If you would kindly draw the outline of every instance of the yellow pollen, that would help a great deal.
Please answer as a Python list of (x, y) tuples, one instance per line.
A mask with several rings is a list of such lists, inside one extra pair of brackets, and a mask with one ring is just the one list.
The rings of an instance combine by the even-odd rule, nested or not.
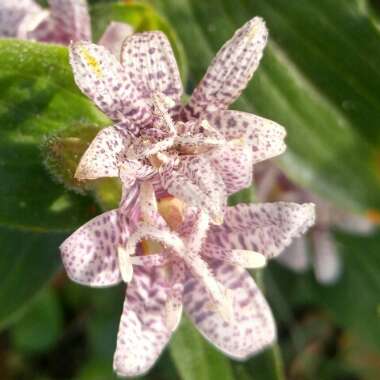
[(183, 222), (184, 218), (183, 211), (184, 213), (184, 203), (178, 199), (172, 196), (168, 196), (161, 199), (158, 203), (158, 210), (161, 215), (172, 230), (177, 230)]
[(152, 240), (142, 240), (141, 243), (141, 247), (144, 255), (147, 255), (157, 253), (161, 253), (163, 250), (162, 246), (159, 242)]
[(371, 209), (367, 211), (365, 215), (368, 220), (375, 224), (380, 224), (380, 211), (372, 209)]
[(93, 57), (87, 48), (81, 47), (81, 53), (86, 62), (90, 67), (90, 69), (94, 72), (97, 77), (99, 77), (102, 75), (102, 71), (101, 67), (99, 63), (94, 56)]

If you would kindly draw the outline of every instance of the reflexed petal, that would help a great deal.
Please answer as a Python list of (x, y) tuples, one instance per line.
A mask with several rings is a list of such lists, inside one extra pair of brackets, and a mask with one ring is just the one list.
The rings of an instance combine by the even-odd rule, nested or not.
[(118, 268), (117, 253), (117, 249), (118, 245), (123, 245), (128, 237), (128, 230), (127, 226), (123, 226), (123, 231), (120, 230), (120, 224), (118, 226), (117, 209), (98, 216), (87, 223), (80, 228), (64, 241), (60, 248), (62, 260), (69, 277), (74, 281), (81, 284), (96, 287), (109, 286), (117, 284), (121, 281), (120, 272)]
[(275, 339), (275, 326), (271, 312), (267, 303), (251, 277), (244, 269), (220, 262), (215, 261), (212, 266), (213, 271), (217, 279), (229, 290), (229, 294), (233, 301), (233, 312), (231, 320), (227, 321), (221, 317), (219, 313), (212, 311), (208, 306), (208, 296), (201, 283), (191, 276), (185, 285), (184, 306), (186, 311), (204, 337), (228, 355), (237, 359), (244, 359), (260, 351), (272, 343)]
[(285, 266), (297, 272), (301, 273), (306, 271), (309, 265), (309, 259), (307, 245), (307, 239), (304, 235), (294, 240), (294, 242), (281, 253), (277, 258), (278, 261)]
[(41, 14), (44, 18), (47, 14), (42, 9), (34, 0), (1, 0), (0, 5), (0, 37), (11, 37), (26, 38), (26, 34), (36, 26), (41, 19)]
[(129, 145), (130, 141), (126, 134), (114, 127), (109, 127), (101, 130), (92, 142), (82, 157), (75, 174), (75, 177), (81, 180), (88, 179), (94, 179), (102, 177), (117, 177), (119, 174), (119, 169), (120, 165), (123, 161), (124, 155)]
[(251, 147), (243, 141), (235, 141), (237, 142), (232, 142), (218, 149), (212, 150), (208, 155), (209, 158), (217, 172), (222, 177), (228, 194), (232, 194), (243, 189), (248, 187), (252, 182), (252, 176), (253, 172), (252, 168), (253, 164)]
[(156, 361), (170, 338), (172, 332), (166, 327), (166, 313), (165, 306), (168, 298), (167, 293), (168, 289), (162, 285), (157, 279), (158, 272), (150, 271), (139, 267), (135, 269), (135, 273), (132, 281), (128, 287), (117, 338), (117, 345), (114, 357), (114, 369), (119, 376), (136, 376), (147, 372)]
[(259, 64), (267, 40), (268, 34), (264, 21), (260, 18), (256, 17), (246, 23), (243, 27), (236, 31), (232, 39), (225, 43), (211, 64), (206, 74), (200, 83), (194, 91), (189, 103), (187, 107), (193, 115), (206, 112), (211, 112), (217, 109), (225, 109), (238, 98), (248, 83)]
[(234, 207), (229, 207), (225, 215), (225, 223), (221, 226), (212, 226), (212, 232), (209, 234), (208, 241), (227, 249), (244, 249), (259, 252), (270, 258), (276, 256), (282, 252), (286, 247), (290, 245), (293, 239), (298, 237), (314, 224), (315, 218), (315, 214), (314, 205), (309, 203), (302, 204), (278, 202), (276, 203), (250, 204), (251, 205), (241, 204)]
[(315, 230), (312, 235), (314, 246), (313, 244), (314, 252), (314, 265), (315, 275), (318, 281), (325, 284), (330, 284), (335, 283), (338, 279), (341, 273), (342, 269), (342, 265), (341, 260), (337, 251), (336, 245), (332, 235), (329, 231)]
[(179, 104), (182, 93), (182, 85), (176, 61), (170, 44), (166, 36), (161, 32), (147, 32), (143, 33), (136, 33), (126, 39), (122, 47), (121, 62), (125, 69), (130, 75), (132, 81), (139, 90), (141, 95), (147, 99), (151, 98), (152, 93), (157, 92), (162, 93), (174, 100), (176, 104)]
[(132, 84), (118, 60), (108, 50), (101, 46), (82, 41), (74, 43), (70, 47), (70, 62), (73, 68), (75, 80), (78, 86), (88, 97), (92, 99), (99, 108), (114, 120), (121, 120), (122, 117), (129, 117), (131, 122), (141, 119), (144, 106), (138, 99), (140, 95)]
[(244, 138), (251, 145), (253, 154), (252, 159), (254, 164), (282, 154), (286, 148), (284, 141), (286, 134), (285, 128), (272, 121), (249, 113), (233, 111), (221, 111), (212, 113), (208, 118), (209, 123), (225, 136), (226, 140), (232, 140)]
[(181, 158), (178, 167), (173, 167), (172, 163), (164, 164), (160, 169), (160, 174), (162, 186), (172, 195), (184, 201), (184, 202), (197, 207), (208, 212), (213, 223), (218, 224), (222, 223), (227, 200), (225, 187), (221, 176), (215, 170), (210, 162), (204, 157), (200, 155), (193, 157), (189, 156)]
[(133, 28), (129, 24), (118, 22), (111, 22), (108, 26), (106, 30), (100, 39), (98, 43), (106, 48), (118, 58), (120, 58), (121, 54), (121, 48), (123, 43), (125, 39), (133, 33)]

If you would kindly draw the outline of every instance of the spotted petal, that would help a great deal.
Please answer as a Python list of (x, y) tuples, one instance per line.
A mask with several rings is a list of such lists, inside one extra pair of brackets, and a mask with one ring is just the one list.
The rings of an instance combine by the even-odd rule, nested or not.
[(186, 311), (203, 336), (226, 354), (235, 359), (244, 359), (262, 350), (275, 340), (275, 326), (269, 306), (252, 278), (244, 269), (217, 261), (213, 261), (211, 266), (218, 281), (229, 289), (229, 295), (233, 301), (233, 313), (230, 322), (223, 319), (220, 314), (212, 310), (208, 306), (209, 300), (206, 292), (201, 283), (193, 277), (189, 277), (185, 285), (184, 306)]
[(61, 256), (68, 276), (74, 281), (81, 284), (96, 287), (110, 286), (119, 283), (121, 280), (117, 262), (117, 248), (119, 244), (124, 244), (128, 236), (128, 227), (124, 225), (122, 231), (118, 222), (117, 210), (112, 210), (96, 217), (84, 225), (75, 232), (67, 239), (63, 243), (60, 247)]
[(88, 179), (94, 179), (104, 177), (117, 177), (119, 174), (119, 165), (123, 162), (124, 154), (129, 146), (130, 140), (120, 129), (113, 127), (108, 127), (100, 131), (90, 145), (82, 157), (75, 174), (75, 177), (81, 180)]
[(235, 140), (244, 139), (252, 148), (252, 159), (254, 164), (282, 154), (286, 148), (284, 141), (286, 135), (286, 131), (283, 127), (272, 121), (249, 113), (233, 111), (225, 111), (215, 112), (208, 116), (209, 123), (225, 136), (226, 140)]
[(189, 103), (187, 107), (193, 115), (206, 114), (217, 109), (225, 109), (237, 99), (248, 83), (260, 62), (267, 39), (268, 33), (264, 22), (261, 18), (255, 17), (246, 23), (243, 27), (236, 31), (232, 39), (225, 43), (211, 64), (206, 74), (200, 83), (194, 91)]
[(26, 38), (28, 32), (34, 29), (37, 24), (47, 15), (38, 4), (32, 0), (2, 0), (0, 3), (0, 37), (11, 37)]
[(124, 116), (130, 120), (140, 120), (145, 108), (143, 103), (138, 101), (140, 96), (136, 89), (133, 85), (116, 57), (103, 47), (82, 41), (74, 43), (70, 46), (70, 62), (73, 68), (75, 81), (82, 91), (95, 102), (95, 104), (113, 120), (122, 120)]
[(43, 21), (29, 36), (40, 41), (60, 43), (66, 45), (67, 45), (72, 41), (91, 40), (91, 30), (90, 19), (86, 0), (49, 0), (50, 10), (50, 17)]
[(178, 105), (183, 91), (180, 76), (174, 55), (169, 42), (165, 35), (161, 32), (154, 32), (136, 33), (126, 39), (122, 47), (121, 62), (125, 69), (129, 74), (133, 82), (138, 89), (142, 97), (150, 100), (152, 93), (157, 92), (161, 93), (169, 97)]
[(225, 217), (225, 223), (221, 226), (213, 226), (212, 231), (209, 236), (209, 242), (219, 245), (224, 248), (231, 249), (243, 249), (256, 251), (270, 258), (278, 255), (291, 243), (293, 239), (298, 237), (314, 224), (315, 214), (314, 205), (309, 203), (302, 204), (279, 202), (275, 203), (252, 204), (248, 205), (244, 204), (228, 208)]
[(216, 173), (213, 166), (205, 157), (199, 155), (194, 157), (188, 156), (181, 159), (178, 166), (174, 168), (170, 163), (163, 165), (160, 169), (160, 174), (162, 186), (172, 195), (184, 201), (184, 202), (197, 207), (208, 212), (213, 223), (220, 224), (223, 222), (223, 216), (226, 205), (226, 192), (224, 183), (220, 175)]
[(114, 369), (119, 376), (136, 376), (146, 373), (154, 364), (170, 338), (172, 331), (166, 326), (166, 302), (168, 298), (168, 289), (161, 285), (161, 281), (158, 281), (159, 272), (154, 272), (154, 269), (149, 270), (146, 268), (137, 267), (132, 281), (128, 287), (117, 338), (117, 345), (114, 357)]
[(99, 41), (99, 44), (105, 47), (119, 59), (121, 55), (121, 48), (125, 39), (133, 33), (133, 28), (129, 24), (118, 22), (111, 22), (108, 26), (106, 30), (103, 34)]

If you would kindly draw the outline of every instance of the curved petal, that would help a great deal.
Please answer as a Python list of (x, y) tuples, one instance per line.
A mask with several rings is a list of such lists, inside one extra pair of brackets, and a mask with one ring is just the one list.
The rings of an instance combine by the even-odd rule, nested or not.
[(103, 47), (87, 42), (82, 41), (71, 44), (70, 49), (70, 62), (73, 69), (75, 81), (80, 89), (90, 98), (95, 102), (95, 104), (113, 120), (121, 120), (126, 117), (132, 122), (141, 120), (146, 111), (144, 102), (139, 101), (140, 95), (129, 79), (121, 65), (113, 54)]
[(222, 47), (208, 69), (206, 74), (194, 91), (187, 108), (192, 115), (206, 114), (217, 109), (225, 109), (236, 100), (247, 85), (258, 66), (262, 56), (267, 41), (268, 33), (264, 22), (260, 17), (255, 17), (248, 22), (235, 32), (234, 36)]
[(242, 204), (228, 208), (225, 217), (225, 223), (221, 226), (212, 226), (212, 232), (208, 235), (209, 242), (219, 245), (224, 248), (231, 249), (243, 249), (256, 251), (270, 258), (278, 255), (296, 238), (307, 231), (307, 229), (313, 225), (315, 220), (315, 209), (314, 205), (309, 203), (301, 204), (281, 202), (275, 203), (251, 204)]
[(94, 287), (101, 287), (114, 285), (120, 282), (121, 278), (117, 258), (117, 247), (124, 244), (129, 234), (127, 226), (121, 226), (117, 214), (117, 210), (112, 210), (96, 217), (81, 227), (62, 243), (60, 250), (64, 266), (70, 279), (78, 283)]
[(166, 305), (169, 289), (164, 287), (157, 279), (158, 272), (153, 269), (148, 271), (148, 269), (137, 267), (132, 281), (128, 286), (118, 333), (116, 351), (114, 357), (114, 369), (119, 376), (136, 376), (146, 373), (154, 364), (168, 342), (172, 332), (167, 326), (166, 321)]
[(227, 111), (213, 112), (208, 118), (209, 123), (225, 136), (226, 140), (244, 139), (252, 148), (252, 160), (254, 164), (274, 157), (280, 155), (285, 151), (286, 147), (284, 140), (286, 136), (286, 131), (282, 126), (272, 121), (249, 113), (234, 111)]
[(119, 22), (114, 22), (114, 21), (109, 24), (107, 28), (99, 40), (99, 44), (105, 47), (113, 54), (119, 59), (121, 55), (121, 50), (124, 40), (133, 33), (133, 27), (128, 24)]
[(161, 93), (171, 98), (176, 104), (180, 104), (180, 98), (183, 91), (180, 76), (174, 54), (167, 38), (163, 32), (152, 32), (136, 33), (126, 39), (122, 47), (121, 60), (123, 67), (129, 74), (133, 82), (140, 92), (143, 97), (150, 100), (152, 93), (157, 92)]
[(214, 169), (210, 162), (204, 157), (200, 155), (196, 156), (188, 156), (181, 158), (178, 167), (174, 167), (170, 162), (161, 166), (160, 171), (161, 182), (163, 187), (172, 195), (191, 205), (198, 207), (208, 212), (213, 223), (220, 224), (223, 222), (223, 216), (227, 201), (225, 186), (221, 177)]
[(123, 161), (126, 152), (130, 143), (130, 141), (126, 134), (114, 127), (109, 127), (101, 130), (97, 135), (83, 155), (76, 170), (75, 177), (80, 180), (101, 178), (102, 177), (115, 177), (119, 176), (119, 167)]
[(72, 41), (91, 40), (91, 27), (89, 14), (86, 0), (49, 0), (50, 10), (50, 17), (43, 22), (30, 34), (30, 38), (36, 39), (40, 41), (60, 43), (66, 45), (67, 45)]
[(36, 26), (36, 21), (41, 21), (41, 14), (44, 18), (46, 14), (42, 9), (34, 0), (2, 0), (0, 3), (0, 37), (11, 37), (26, 38), (26, 34)]
[(250, 275), (244, 269), (217, 261), (212, 261), (211, 267), (218, 281), (228, 288), (228, 292), (233, 301), (233, 313), (230, 322), (223, 319), (220, 314), (208, 308), (208, 296), (201, 283), (193, 277), (189, 277), (184, 287), (184, 307), (192, 320), (204, 337), (229, 356), (236, 359), (244, 359), (262, 350), (275, 340), (276, 330), (272, 314), (266, 301)]

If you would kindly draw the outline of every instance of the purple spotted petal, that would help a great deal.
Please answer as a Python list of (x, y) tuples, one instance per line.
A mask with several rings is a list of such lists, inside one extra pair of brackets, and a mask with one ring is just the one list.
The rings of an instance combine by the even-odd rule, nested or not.
[(171, 332), (166, 325), (165, 311), (165, 307), (168, 296), (169, 289), (162, 286), (157, 277), (158, 272), (150, 271), (146, 268), (135, 267), (134, 276), (132, 281), (128, 287), (119, 328), (116, 351), (114, 357), (114, 369), (119, 376), (136, 376), (146, 373), (156, 361), (170, 338)]
[(121, 50), (124, 40), (133, 33), (133, 28), (129, 24), (118, 22), (111, 22), (108, 26), (106, 30), (103, 34), (99, 41), (99, 44), (105, 47), (113, 54), (119, 59), (121, 55)]
[(210, 116), (209, 114), (208, 120), (212, 126), (222, 133), (227, 140), (242, 139), (246, 140), (252, 146), (252, 158), (254, 164), (282, 154), (286, 148), (284, 141), (286, 135), (286, 131), (283, 127), (272, 121), (255, 115), (243, 112), (231, 111), (227, 111), (213, 112)]
[(200, 83), (194, 91), (187, 108), (192, 115), (206, 114), (217, 109), (225, 109), (237, 99), (248, 83), (260, 62), (267, 39), (268, 33), (264, 22), (261, 18), (255, 17), (244, 25), (243, 27), (236, 31), (232, 39), (225, 43), (211, 64), (206, 74)]
[(203, 336), (226, 354), (235, 359), (244, 359), (262, 350), (275, 340), (276, 332), (272, 314), (266, 301), (250, 275), (244, 269), (217, 261), (213, 261), (211, 266), (216, 277), (228, 290), (228, 295), (233, 299), (233, 312), (231, 320), (228, 322), (222, 319), (221, 315), (208, 307), (209, 300), (206, 292), (199, 281), (190, 276), (185, 284), (184, 305), (186, 311)]
[(113, 127), (108, 127), (100, 131), (90, 145), (82, 157), (75, 174), (75, 177), (81, 180), (88, 179), (94, 179), (104, 177), (117, 177), (119, 174), (119, 166), (123, 161), (125, 153), (130, 143), (129, 138), (120, 129)]
[(170, 44), (164, 33), (155, 32), (136, 33), (126, 39), (122, 47), (121, 62), (125, 69), (129, 74), (132, 81), (138, 89), (142, 97), (150, 101), (152, 93), (160, 92), (174, 100), (176, 104), (179, 104), (182, 93), (182, 85), (176, 61)]
[(70, 62), (73, 69), (75, 81), (82, 91), (90, 98), (94, 101), (96, 105), (112, 119), (120, 121), (126, 118), (131, 122), (141, 120), (142, 115), (145, 103), (139, 101), (140, 95), (127, 76), (117, 58), (103, 47), (83, 41), (75, 43), (70, 46)]
[(217, 172), (222, 177), (228, 194), (232, 194), (243, 189), (248, 187), (252, 182), (253, 164), (252, 159), (252, 150), (250, 145), (243, 143), (231, 143), (218, 149), (212, 150), (208, 155), (211, 162)]
[(181, 159), (178, 166), (173, 168), (171, 164), (163, 165), (160, 169), (160, 174), (162, 186), (172, 195), (180, 199), (189, 204), (197, 207), (208, 212), (212, 221), (216, 224), (221, 224), (223, 221), (223, 216), (226, 205), (226, 193), (225, 186), (221, 177), (215, 170), (211, 163), (201, 155), (196, 156), (186, 156)]
[(36, 2), (32, 0), (1, 0), (0, 5), (0, 37), (11, 37), (26, 38), (29, 31), (34, 29), (37, 24), (47, 15)]
[(89, 14), (86, 0), (49, 0), (50, 10), (50, 15), (33, 30), (29, 33), (28, 38), (46, 42), (52, 42), (67, 45), (72, 41), (86, 40), (91, 41), (91, 27)]
[(249, 204), (251, 205), (241, 204), (234, 207), (229, 207), (225, 215), (225, 223), (221, 226), (213, 226), (212, 231), (208, 238), (210, 243), (216, 244), (228, 249), (243, 249), (256, 251), (268, 257), (273, 257), (279, 254), (296, 238), (307, 231), (314, 223), (315, 216), (314, 205), (309, 203), (301, 204), (281, 202), (275, 203)]
[(101, 287), (114, 285), (122, 281), (118, 267), (117, 256), (117, 248), (119, 244), (124, 244), (128, 236), (128, 228), (125, 224), (121, 230), (120, 219), (118, 219), (117, 210), (112, 210), (96, 217), (84, 225), (75, 232), (67, 239), (63, 243), (60, 247), (61, 256), (67, 273), (71, 280), (84, 285), (95, 287)]

